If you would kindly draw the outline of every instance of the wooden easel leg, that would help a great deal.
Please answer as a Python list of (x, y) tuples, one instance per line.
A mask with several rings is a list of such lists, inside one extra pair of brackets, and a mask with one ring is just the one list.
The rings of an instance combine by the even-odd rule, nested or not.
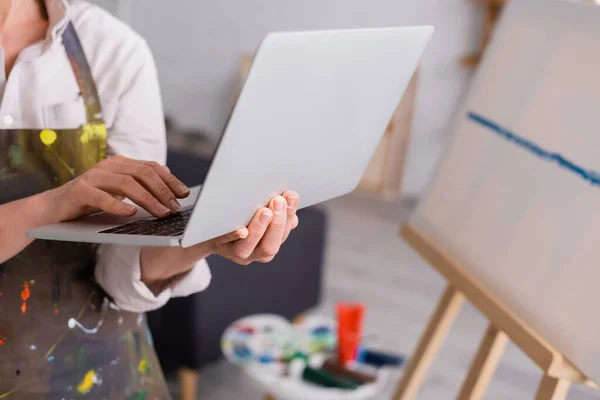
[(571, 384), (568, 380), (554, 378), (547, 375), (544, 375), (538, 388), (535, 400), (564, 400), (566, 397)]
[(481, 342), (468, 374), (464, 382), (457, 400), (478, 400), (483, 399), (488, 386), (503, 355), (508, 341), (508, 336), (503, 332), (499, 330), (492, 324), (490, 324)]
[(395, 400), (410, 400), (415, 397), (432, 363), (447, 335), (455, 319), (459, 312), (464, 301), (464, 295), (449, 285), (438, 304), (437, 308), (428, 325), (410, 361), (407, 366), (400, 384), (393, 398)]
[(186, 368), (180, 368), (178, 372), (178, 377), (180, 388), (180, 400), (194, 400), (197, 398), (198, 386), (198, 381), (199, 377), (198, 371)]

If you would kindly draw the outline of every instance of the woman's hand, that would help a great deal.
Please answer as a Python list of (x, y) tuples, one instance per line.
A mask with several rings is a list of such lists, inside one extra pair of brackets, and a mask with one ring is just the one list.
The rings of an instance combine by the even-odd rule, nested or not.
[(254, 217), (247, 227), (228, 234), (188, 248), (162, 248), (150, 247), (142, 249), (141, 258), (141, 280), (156, 294), (160, 293), (174, 278), (189, 271), (200, 260), (214, 254), (220, 255), (240, 265), (245, 265), (255, 262), (269, 262), (274, 258), (292, 230), (298, 226), (298, 218), (296, 214), (299, 202), (299, 195), (293, 191), (287, 191), (281, 196), (277, 196), (271, 200), (268, 206), (257, 211)]
[(271, 200), (268, 206), (259, 210), (248, 226), (231, 234), (212, 240), (207, 243), (212, 254), (218, 254), (238, 264), (245, 265), (254, 262), (270, 262), (278, 252), (281, 245), (287, 238), (291, 231), (298, 226), (298, 218), (296, 214), (300, 195), (292, 191), (287, 191), (282, 196), (278, 196)]
[(167, 168), (156, 163), (133, 160), (124, 157), (116, 156), (101, 162), (77, 178), (60, 187), (29, 197), (0, 205), (0, 263), (12, 257), (28, 245), (33, 239), (27, 237), (26, 232), (30, 229), (69, 220), (101, 210), (121, 216), (130, 216), (136, 213), (137, 208), (122, 201), (124, 197), (130, 199), (156, 217), (164, 217), (181, 209), (176, 199), (188, 197), (190, 190), (173, 176)]
[(134, 160), (120, 156), (115, 156), (102, 161), (86, 172), (64, 185), (49, 192), (49, 197), (60, 221), (69, 220), (101, 210), (111, 214), (122, 216), (132, 216), (137, 212), (137, 208), (120, 200), (128, 198), (154, 216), (159, 218), (168, 216), (171, 212), (178, 212), (181, 208), (177, 199), (188, 197), (190, 190), (173, 175), (168, 168), (157, 163)]

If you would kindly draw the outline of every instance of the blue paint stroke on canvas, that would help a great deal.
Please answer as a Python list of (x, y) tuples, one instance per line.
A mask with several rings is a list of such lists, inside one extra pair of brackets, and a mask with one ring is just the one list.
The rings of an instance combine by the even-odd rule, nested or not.
[(477, 123), (487, 128), (511, 142), (529, 151), (542, 159), (555, 163), (559, 166), (576, 175), (593, 185), (600, 185), (600, 175), (597, 171), (586, 169), (558, 153), (547, 151), (537, 144), (531, 141), (521, 137), (507, 129), (481, 115), (474, 112), (468, 112), (468, 118)]

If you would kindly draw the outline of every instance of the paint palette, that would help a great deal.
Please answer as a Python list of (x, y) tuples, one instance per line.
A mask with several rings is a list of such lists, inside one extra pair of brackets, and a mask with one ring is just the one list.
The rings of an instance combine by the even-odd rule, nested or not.
[(282, 358), (292, 345), (292, 329), (290, 323), (285, 319), (276, 315), (262, 314), (241, 319), (233, 323), (225, 332), (222, 337), (221, 344), (222, 350), (229, 361), (235, 364), (244, 364), (251, 363), (270, 364)]
[(321, 317), (308, 317), (296, 324), (291, 324), (288, 320), (276, 315), (262, 314), (247, 317), (235, 322), (224, 332), (221, 342), (222, 350), (227, 359), (234, 364), (241, 365), (253, 364), (258, 365), (271, 365), (278, 364), (282, 365), (288, 360), (300, 354), (307, 356), (317, 353), (324, 353), (333, 351), (336, 346), (336, 329), (335, 322), (330, 319)]

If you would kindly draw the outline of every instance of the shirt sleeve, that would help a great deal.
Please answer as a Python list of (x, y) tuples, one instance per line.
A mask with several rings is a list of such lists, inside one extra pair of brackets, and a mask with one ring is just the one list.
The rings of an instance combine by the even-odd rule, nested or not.
[[(113, 122), (108, 128), (107, 145), (107, 155), (122, 155), (130, 158), (156, 162), (165, 166), (167, 149), (165, 125), (162, 102), (155, 63), (147, 44), (142, 41), (131, 53), (127, 60), (127, 71), (119, 71), (119, 94), (118, 109)], [(209, 268), (205, 260), (201, 260), (188, 272), (173, 282), (159, 294), (155, 296), (141, 280), (140, 247), (133, 247), (118, 245), (99, 245), (98, 256), (95, 272), (95, 277), (98, 283), (112, 298), (115, 304), (123, 310), (135, 312), (147, 312), (161, 307), (172, 297), (183, 297), (203, 290), (210, 284), (211, 276)]]
[(123, 310), (133, 312), (147, 312), (161, 307), (174, 297), (184, 297), (206, 289), (211, 281), (211, 275), (208, 265), (204, 259), (199, 262), (188, 272), (173, 282), (158, 295), (154, 295), (141, 280), (140, 257), (141, 247), (135, 247), (112, 245), (101, 245), (98, 250), (99, 259), (96, 266), (95, 275), (97, 281), (112, 298), (114, 303)]

